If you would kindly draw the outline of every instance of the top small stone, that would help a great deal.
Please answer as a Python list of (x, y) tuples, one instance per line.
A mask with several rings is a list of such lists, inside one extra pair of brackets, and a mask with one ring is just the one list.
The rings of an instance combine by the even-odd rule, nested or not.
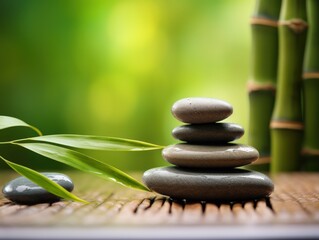
[(228, 103), (224, 101), (216, 99), (210, 98), (186, 98), (179, 100), (173, 104), (172, 109), (172, 113), (175, 118), (185, 123), (196, 124), (210, 123), (220, 121), (225, 119), (232, 114), (233, 110), (232, 106)]

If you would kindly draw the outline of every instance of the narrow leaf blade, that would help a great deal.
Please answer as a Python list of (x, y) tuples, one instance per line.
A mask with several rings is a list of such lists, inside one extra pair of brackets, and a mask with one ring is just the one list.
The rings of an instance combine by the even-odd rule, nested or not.
[(66, 148), (58, 146), (45, 143), (15, 143), (18, 145), (37, 153), (41, 155), (65, 164), (82, 171), (97, 175), (97, 176), (105, 179), (114, 181), (128, 187), (148, 191), (150, 190), (145, 186), (130, 176), (116, 168), (85, 155), (76, 151)]
[(28, 138), (27, 140), (46, 142), (57, 144), (70, 147), (85, 149), (99, 150), (110, 151), (142, 151), (159, 149), (163, 148), (162, 146), (135, 140), (120, 138), (100, 136), (81, 135), (69, 134), (59, 134), (55, 135), (48, 135), (36, 137)]
[(60, 197), (64, 199), (69, 200), (85, 203), (89, 203), (88, 202), (82, 199), (71, 193), (55, 182), (38, 172), (26, 167), (12, 162), (5, 159), (1, 157), (1, 159), (5, 161), (10, 167), (18, 173), (27, 178), (31, 181), (40, 186), (49, 192)]
[(42, 134), (40, 130), (35, 127), (30, 125), (19, 119), (13, 117), (5, 116), (0, 116), (0, 130), (13, 127), (26, 127), (30, 128), (36, 132), (37, 134), (41, 136)]

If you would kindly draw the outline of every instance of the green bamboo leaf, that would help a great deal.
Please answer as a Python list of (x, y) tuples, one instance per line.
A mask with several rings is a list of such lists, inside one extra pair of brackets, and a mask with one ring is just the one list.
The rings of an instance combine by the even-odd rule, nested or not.
[(24, 140), (40, 141), (52, 143), (76, 148), (97, 150), (114, 151), (142, 151), (159, 149), (163, 148), (162, 146), (135, 140), (120, 138), (100, 136), (81, 135), (67, 134), (59, 134), (57, 135), (48, 135), (36, 137), (29, 138)]
[(97, 175), (98, 176), (105, 179), (114, 181), (128, 187), (149, 191), (149, 189), (139, 182), (130, 176), (116, 168), (101, 162), (97, 160), (76, 151), (62, 147), (54, 145), (43, 143), (14, 143), (16, 144), (37, 153), (41, 155), (65, 164), (82, 171)]
[(42, 134), (40, 130), (35, 127), (30, 125), (19, 119), (13, 117), (5, 116), (0, 116), (0, 130), (13, 127), (26, 127), (30, 128), (36, 132), (37, 134), (41, 136)]
[(67, 200), (71, 200), (84, 203), (88, 203), (88, 202), (82, 199), (71, 193), (55, 182), (51, 180), (42, 174), (24, 166), (17, 164), (7, 160), (0, 156), (0, 158), (4, 161), (14, 170), (18, 173), (27, 178), (31, 181), (40, 186), (49, 192), (62, 198)]

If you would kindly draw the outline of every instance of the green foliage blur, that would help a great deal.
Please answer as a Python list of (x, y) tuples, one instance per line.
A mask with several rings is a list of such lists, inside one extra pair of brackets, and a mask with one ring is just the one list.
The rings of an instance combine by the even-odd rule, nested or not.
[[(249, 77), (250, 35), (249, 19), (253, 8), (253, 0), (103, 0), (0, 0), (0, 114), (19, 118), (37, 127), (45, 134), (72, 133), (130, 138), (163, 145), (167, 145), (177, 142), (171, 135), (171, 130), (180, 123), (172, 117), (170, 110), (172, 103), (181, 98), (195, 96), (211, 97), (226, 100), (234, 106), (234, 114), (225, 121), (239, 123), (247, 129), (248, 121), (248, 99), (246, 91), (246, 83)], [(89, 152), (92, 156), (125, 170), (144, 170), (155, 166), (168, 165), (161, 157), (160, 151), (134, 153)], [(49, 159), (41, 158), (24, 150), (1, 145), (0, 151), (9, 159), (37, 169), (53, 169), (63, 167)], [(0, 133), (1, 140), (15, 135), (21, 137), (35, 134), (31, 131), (19, 129), (11, 129)], [(246, 136), (236, 142), (246, 143)]]

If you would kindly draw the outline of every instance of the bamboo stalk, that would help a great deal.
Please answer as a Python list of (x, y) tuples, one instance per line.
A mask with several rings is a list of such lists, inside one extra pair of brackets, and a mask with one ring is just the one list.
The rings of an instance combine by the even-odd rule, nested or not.
[(300, 164), (300, 153), (302, 141), (303, 128), (301, 102), (301, 89), (302, 67), (304, 51), (305, 46), (307, 29), (306, 16), (306, 0), (283, 0), (280, 17), (279, 26), (279, 45), (278, 80), (275, 107), (270, 127), (272, 140), (271, 143), (272, 153), (271, 172), (299, 170)]
[(318, 139), (319, 133), (319, 109), (318, 105), (319, 101), (319, 34), (319, 0), (307, 0), (307, 16), (309, 24), (305, 54), (303, 75), (304, 105), (304, 117), (305, 121), (304, 138), (302, 153), (305, 161), (303, 164), (303, 168), (307, 170), (319, 170), (319, 143)]
[[(275, 98), (277, 71), (278, 45), (278, 32), (277, 28), (279, 15), (280, 12), (281, 0), (256, 0), (255, 7), (251, 21), (252, 46), (251, 69), (250, 79), (248, 83), (249, 101), (250, 110), (249, 117), (248, 144), (253, 146), (260, 152), (260, 157), (257, 163), (266, 165), (262, 168), (258, 167), (259, 170), (267, 170), (269, 165), (270, 153), (270, 134), (269, 125), (272, 115)], [(256, 165), (252, 167), (256, 169)]]

